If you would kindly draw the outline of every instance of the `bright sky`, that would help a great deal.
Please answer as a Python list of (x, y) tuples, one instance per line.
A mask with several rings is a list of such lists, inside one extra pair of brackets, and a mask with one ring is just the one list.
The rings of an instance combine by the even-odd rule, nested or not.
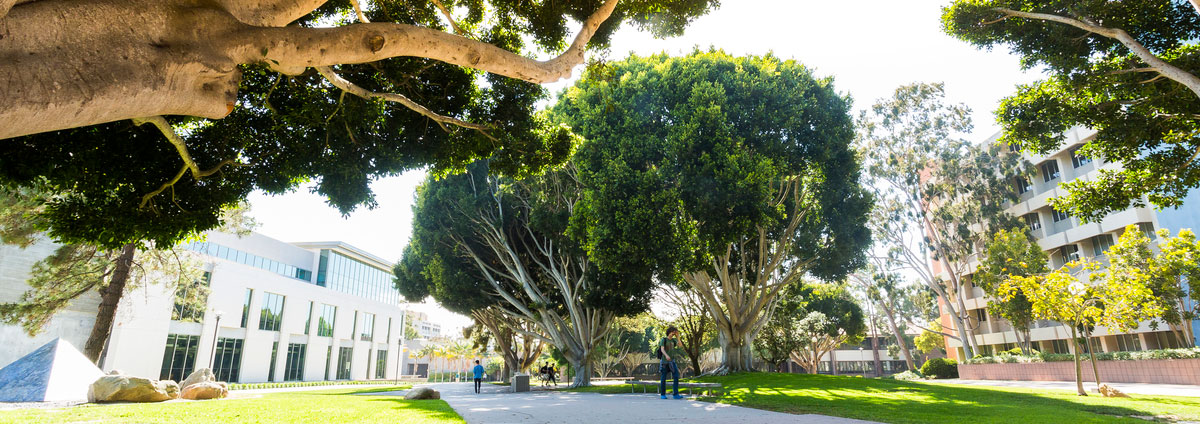
[[(660, 40), (629, 28), (614, 35), (609, 61), (621, 60), (629, 52), (645, 55), (661, 52), (685, 54), (696, 48), (718, 47), (734, 55), (773, 53), (781, 58), (797, 60), (814, 69), (816, 76), (834, 76), (834, 87), (855, 99), (855, 110), (865, 109), (877, 99), (889, 96), (897, 86), (913, 82), (945, 82), (948, 101), (968, 104), (974, 112), (975, 130), (970, 137), (980, 141), (998, 130), (992, 113), (1001, 98), (1013, 92), (1016, 84), (1033, 81), (1041, 75), (1021, 72), (1017, 58), (1002, 51), (983, 52), (940, 32), (940, 8), (950, 0), (869, 0), (847, 1), (784, 0), (726, 0), (720, 9), (694, 22), (682, 37)], [(412, 205), (416, 186), (424, 179), (424, 172), (414, 172), (379, 180), (372, 185), (379, 206), (373, 210), (359, 210), (345, 218), (305, 187), (290, 194), (272, 197), (257, 192), (250, 197), (252, 213), (261, 225), (258, 232), (287, 242), (340, 240), (392, 261), (399, 259), (411, 233)], [(411, 307), (429, 314), (432, 321), (442, 323), (443, 335), (469, 324), (471, 320), (428, 303)], [(574, 80), (549, 85), (552, 92), (557, 92)]]

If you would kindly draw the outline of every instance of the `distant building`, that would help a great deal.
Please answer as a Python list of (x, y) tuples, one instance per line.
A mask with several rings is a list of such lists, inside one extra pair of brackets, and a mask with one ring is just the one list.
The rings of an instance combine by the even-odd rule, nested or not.
[[(1080, 178), (1094, 180), (1102, 169), (1120, 169), (1120, 164), (1082, 156), (1076, 150), (1096, 136), (1095, 131), (1077, 127), (1066, 132), (1067, 139), (1060, 149), (1047, 155), (1025, 155), (1038, 172), (1030, 180), (1013, 178), (1021, 198), (1007, 208), (1007, 212), (1023, 219), (1041, 248), (1049, 255), (1051, 268), (1057, 268), (1074, 259), (1084, 257), (1093, 258), (1107, 265), (1106, 253), (1128, 225), (1136, 225), (1153, 240), (1156, 229), (1167, 228), (1174, 234), (1185, 227), (1200, 231), (1200, 191), (1192, 190), (1179, 208), (1157, 211), (1148, 207), (1135, 207), (1110, 214), (1098, 223), (1081, 224), (1077, 218), (1052, 208), (1047, 200), (1067, 194), (1061, 184)], [(1016, 335), (1007, 321), (987, 311), (988, 297), (966, 277), (963, 281), (964, 289), (969, 295), (965, 303), (971, 325), (976, 327), (975, 340), (982, 350), (979, 354), (987, 355), (1017, 347)], [(1161, 326), (1155, 329), (1145, 322), (1135, 329), (1126, 333), (1112, 332), (1102, 327), (1097, 328), (1088, 344), (1092, 349), (1103, 352), (1144, 350), (1181, 347), (1174, 337)], [(1029, 332), (1035, 348), (1042, 352), (1071, 353), (1070, 329), (1060, 323), (1051, 321), (1036, 321)], [(948, 355), (953, 358), (963, 358), (962, 342), (946, 337)], [(943, 308), (941, 323), (944, 328), (953, 329), (953, 321)], [(933, 268), (943, 278), (949, 278), (939, 262), (933, 261)], [(996, 134), (985, 142), (992, 143), (1001, 135)], [(972, 269), (978, 265), (977, 259), (972, 259)], [(1199, 321), (1192, 326), (1200, 329)]]
[[(113, 330), (100, 366), (105, 370), (119, 369), (130, 375), (181, 381), (194, 369), (211, 366), (220, 380), (234, 382), (394, 379), (399, 368), (404, 315), (399, 294), (392, 286), (392, 263), (342, 242), (286, 243), (256, 233), (243, 238), (228, 234), (209, 231), (206, 241), (185, 246), (201, 254), (206, 267), (205, 280), (211, 291), (202, 311), (177, 306), (175, 288), (150, 283), (128, 292), (119, 305)], [(37, 337), (26, 336), (18, 326), (0, 325), (0, 334), (7, 345), (0, 352), (0, 366), (6, 365), (50, 339), (60, 336), (82, 349), (94, 321), (99, 297), (89, 292), (53, 319), (45, 332)], [(16, 301), (25, 289), (30, 265), (49, 254), (55, 246), (43, 242), (27, 250), (0, 245), (0, 302)]]
[(419, 312), (411, 310), (407, 312), (409, 317), (412, 321), (413, 327), (421, 339), (433, 339), (441, 337), (441, 325), (430, 321), (428, 315), (423, 312)]

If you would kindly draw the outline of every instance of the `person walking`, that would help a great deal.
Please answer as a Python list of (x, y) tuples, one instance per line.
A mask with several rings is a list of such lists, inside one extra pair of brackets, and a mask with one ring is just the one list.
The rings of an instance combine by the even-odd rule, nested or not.
[(556, 389), (557, 387), (557, 383), (556, 378), (558, 370), (556, 368), (553, 364), (548, 364), (549, 381), (553, 384)]
[(484, 367), (480, 364), (480, 360), (475, 360), (475, 364), (477, 364), (473, 367), (474, 381), (474, 389), (477, 394), (481, 392), (481, 386), (485, 372)]
[(667, 399), (666, 390), (666, 382), (668, 374), (672, 375), (673, 381), (673, 399), (684, 399), (679, 393), (679, 371), (675, 359), (678, 352), (678, 329), (674, 326), (669, 326), (667, 330), (667, 335), (659, 341), (657, 355), (660, 360), (660, 389), (659, 391), (661, 399)]

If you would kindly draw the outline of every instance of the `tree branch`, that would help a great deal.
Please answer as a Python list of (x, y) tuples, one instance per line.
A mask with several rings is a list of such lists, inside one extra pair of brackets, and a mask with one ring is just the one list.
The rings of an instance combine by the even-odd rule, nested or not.
[(191, 171), (193, 178), (197, 180), (217, 173), (226, 165), (238, 165), (235, 159), (228, 159), (207, 170), (202, 170), (191, 156), (182, 137), (178, 135), (167, 121), (161, 115), (143, 118), (136, 118), (132, 120), (135, 125), (150, 123), (156, 126), (166, 137), (171, 144), (175, 146), (184, 163), (184, 167), (180, 171), (172, 180), (164, 184), (158, 189), (144, 196), (138, 208), (144, 208), (153, 197), (174, 186), (187, 171)]
[(437, 7), (449, 22), (452, 28), (454, 33), (461, 35), (466, 35), (465, 31), (460, 28), (452, 16), (451, 12), (449, 10), (441, 1), (437, 0), (432, 0), (433, 4)]
[(335, 86), (344, 91), (366, 99), (377, 98), (398, 103), (436, 122), (444, 131), (451, 132), (444, 124), (450, 124), (479, 131), (482, 135), (494, 141), (498, 140), (486, 132), (492, 128), (485, 125), (472, 123), (436, 113), (404, 96), (396, 93), (381, 93), (370, 91), (343, 78), (327, 66), (313, 68)]
[(403, 24), (381, 23), (354, 24), (335, 28), (303, 28), (299, 27), (269, 28), (246, 27), (230, 40), (230, 52), (239, 63), (266, 63), (279, 72), (292, 75), (300, 74), (308, 67), (314, 67), (371, 62), (393, 57), (421, 57), (475, 69), (539, 84), (553, 82), (570, 76), (574, 66), (583, 63), (586, 46), (599, 26), (609, 17), (619, 0), (608, 0), (585, 21), (571, 46), (559, 56), (546, 61), (539, 61), (521, 56), (493, 45), (432, 29)]
[[(1116, 40), (1128, 48), (1140, 59), (1166, 77), (1184, 85), (1200, 98), (1200, 78), (1159, 58), (1143, 45), (1122, 29), (1104, 27), (1080, 20), (1053, 14), (1027, 12), (1004, 8), (995, 8), (995, 10), (1006, 15), (1029, 19), (1055, 22), (1068, 25), (1099, 35)], [(1191, 0), (1192, 4), (1200, 11), (1199, 0)]]
[(255, 26), (282, 27), (308, 14), (326, 2), (328, 0), (257, 0), (253, 1), (239, 0), (218, 0), (218, 4), (241, 22)]

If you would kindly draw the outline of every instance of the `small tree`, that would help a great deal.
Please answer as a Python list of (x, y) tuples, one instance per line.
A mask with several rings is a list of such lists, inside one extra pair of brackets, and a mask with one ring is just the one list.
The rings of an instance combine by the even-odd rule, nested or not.
[(802, 318), (796, 321), (795, 332), (799, 339), (799, 346), (792, 354), (792, 359), (803, 367), (811, 374), (816, 374), (821, 358), (844, 343), (860, 343), (866, 332), (866, 325), (863, 312), (857, 303), (843, 287), (834, 285), (804, 285), (804, 286), (790, 288), (788, 297), (781, 301), (780, 310)]
[(945, 337), (940, 333), (941, 329), (941, 325), (936, 321), (930, 321), (929, 326), (930, 330), (925, 330), (914, 339), (914, 343), (918, 351), (927, 357), (934, 352), (945, 352)]
[(679, 339), (681, 348), (690, 361), (694, 375), (702, 374), (701, 357), (706, 350), (717, 346), (715, 334), (715, 327), (712, 319), (706, 311), (703, 299), (691, 288), (680, 289), (669, 285), (658, 288), (659, 299), (675, 310), (675, 316), (672, 322), (680, 331)]
[(987, 295), (997, 299), (989, 302), (988, 309), (991, 313), (1002, 317), (1010, 322), (1017, 337), (1019, 346), (1025, 355), (1033, 353), (1029, 333), (1033, 321), (1032, 306), (1023, 293), (1018, 292), (1007, 298), (1000, 298), (999, 285), (1010, 276), (1027, 276), (1047, 273), (1048, 256), (1030, 237), (1024, 230), (999, 230), (992, 239), (975, 275), (975, 282)]
[(803, 333), (798, 327), (801, 320), (789, 311), (776, 310), (768, 322), (761, 330), (754, 342), (755, 353), (762, 360), (770, 364), (777, 372), (781, 372), (786, 361), (790, 359), (793, 352), (801, 349)]
[(1120, 274), (1122, 278), (1138, 280), (1138, 284), (1147, 284), (1163, 307), (1162, 321), (1167, 323), (1180, 346), (1192, 345), (1193, 336), (1191, 322), (1196, 318), (1199, 305), (1190, 297), (1184, 283), (1200, 281), (1200, 244), (1191, 230), (1181, 230), (1176, 237), (1170, 237), (1169, 230), (1161, 229), (1156, 232), (1160, 240), (1158, 254), (1152, 251), (1150, 239), (1141, 232), (1136, 225), (1129, 225), (1117, 242), (1107, 253), (1111, 263), (1109, 270), (1113, 275)]
[[(1031, 275), (1027, 276), (1011, 275), (1000, 284), (999, 292), (1004, 300), (1009, 300), (1021, 293), (1030, 300), (1034, 318), (1053, 320), (1067, 324), (1071, 331), (1071, 342), (1073, 346), (1076, 372), (1077, 393), (1081, 396), (1087, 396), (1082, 384), (1079, 337), (1089, 338), (1093, 327), (1103, 325), (1113, 331), (1126, 331), (1137, 326), (1139, 322), (1160, 316), (1162, 310), (1149, 288), (1139, 280), (1125, 274), (1100, 271), (1100, 264), (1090, 259), (1071, 261), (1063, 267), (1044, 275)], [(1093, 352), (1090, 356), (1097, 387), (1100, 381)]]

